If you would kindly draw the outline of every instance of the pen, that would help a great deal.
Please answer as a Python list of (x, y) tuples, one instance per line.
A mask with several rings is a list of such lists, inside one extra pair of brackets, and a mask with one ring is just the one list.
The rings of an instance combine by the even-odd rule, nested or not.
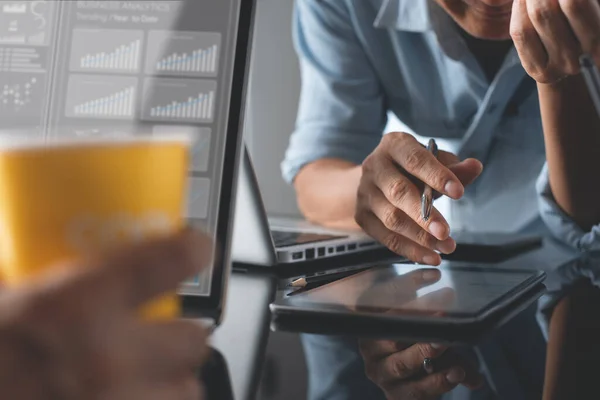
[(366, 270), (367, 268), (362, 268), (362, 269), (333, 273), (300, 278), (295, 280), (287, 285), (288, 287), (295, 288), (304, 288), (310, 285), (315, 284), (323, 284), (330, 283)]
[[(421, 214), (424, 221), (428, 221), (430, 217), (432, 209), (433, 203), (433, 189), (429, 185), (425, 184), (421, 201)], [(427, 148), (428, 152), (429, 150), (437, 159), (438, 153), (438, 148), (436, 143), (434, 139), (430, 139)]]
[(580, 64), (583, 75), (588, 88), (589, 93), (597, 113), (600, 118), (600, 74), (596, 65), (592, 57), (588, 54), (583, 54), (580, 58)]

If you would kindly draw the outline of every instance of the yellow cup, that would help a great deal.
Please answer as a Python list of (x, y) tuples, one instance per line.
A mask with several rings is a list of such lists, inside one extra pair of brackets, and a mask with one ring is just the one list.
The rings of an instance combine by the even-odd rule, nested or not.
[[(3, 279), (8, 285), (20, 283), (61, 261), (76, 259), (88, 253), (173, 232), (181, 228), (186, 188), (190, 141), (189, 137), (170, 135), (165, 137), (145, 136), (122, 138), (78, 139), (44, 142), (0, 143), (0, 267)], [(172, 318), (179, 315), (180, 309), (176, 294), (155, 300), (141, 311), (143, 315), (151, 319)]]

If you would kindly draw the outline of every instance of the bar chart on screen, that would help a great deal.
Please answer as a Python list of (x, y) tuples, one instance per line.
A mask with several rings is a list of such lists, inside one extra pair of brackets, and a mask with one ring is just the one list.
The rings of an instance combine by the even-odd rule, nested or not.
[(151, 121), (184, 121), (209, 123), (213, 121), (216, 104), (216, 94), (217, 84), (213, 81), (190, 80), (184, 79), (157, 79), (147, 78), (145, 85), (144, 96), (143, 119)]
[(185, 32), (151, 31), (149, 35), (146, 68), (146, 73), (154, 75), (172, 75), (210, 77), (215, 77), (218, 73), (221, 42), (221, 34), (208, 32)]
[(71, 50), (70, 68), (72, 71), (83, 72), (130, 73), (137, 73), (140, 69), (144, 32), (135, 30), (106, 30), (78, 29), (74, 32)]
[(89, 75), (72, 75), (69, 80), (66, 105), (66, 116), (73, 118), (123, 119), (130, 120), (134, 118), (135, 114), (135, 103), (138, 83), (137, 78), (129, 77), (112, 77)]

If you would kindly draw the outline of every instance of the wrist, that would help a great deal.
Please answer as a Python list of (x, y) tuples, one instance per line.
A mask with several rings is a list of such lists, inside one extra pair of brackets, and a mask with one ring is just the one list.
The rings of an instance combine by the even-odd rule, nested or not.
[[(587, 93), (587, 89), (583, 75), (584, 74), (578, 73), (580, 74), (567, 76), (555, 82), (549, 83), (537, 83), (540, 98), (545, 95), (574, 96), (581, 96), (582, 93)], [(582, 99), (586, 99), (585, 95)]]
[(356, 196), (362, 173), (362, 167), (346, 161), (331, 159), (325, 159), (317, 161), (306, 166), (299, 173), (294, 184), (296, 191), (299, 208), (305, 218), (312, 222), (329, 227), (348, 227), (353, 224), (356, 202)]

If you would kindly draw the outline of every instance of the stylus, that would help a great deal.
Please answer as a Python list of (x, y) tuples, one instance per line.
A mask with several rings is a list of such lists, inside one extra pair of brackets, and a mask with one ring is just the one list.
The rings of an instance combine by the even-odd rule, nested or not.
[[(421, 200), (421, 211), (423, 221), (428, 221), (431, 215), (433, 204), (433, 189), (429, 185), (425, 184), (424, 189)], [(436, 143), (434, 139), (430, 139), (429, 144), (428, 142), (427, 150), (433, 154), (433, 156), (437, 158), (438, 154), (438, 148)]]
[(580, 62), (582, 73), (588, 88), (589, 93), (597, 113), (600, 118), (600, 74), (592, 57), (588, 54), (585, 54), (580, 57)]

